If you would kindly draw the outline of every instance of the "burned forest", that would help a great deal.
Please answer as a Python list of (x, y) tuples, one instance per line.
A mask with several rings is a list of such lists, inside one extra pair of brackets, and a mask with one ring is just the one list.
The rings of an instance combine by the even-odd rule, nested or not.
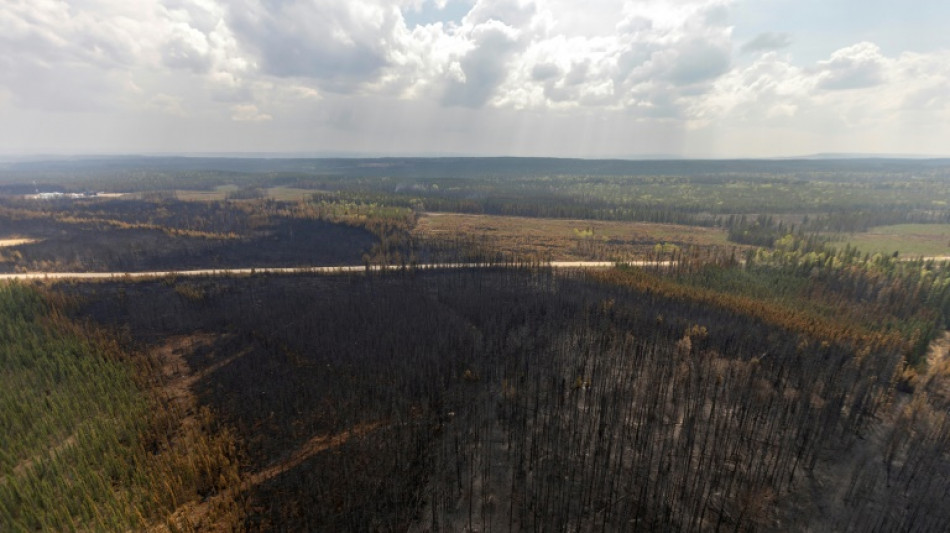
[[(0, 208), (0, 411), (5, 427), (0, 466), (0, 530), (303, 531), (940, 531), (950, 527), (945, 495), (950, 486), (950, 335), (950, 267), (938, 256), (869, 249), (895, 235), (919, 248), (940, 250), (948, 213), (927, 200), (947, 197), (945, 163), (896, 162), (884, 169), (867, 163), (735, 164), (650, 163), (623, 169), (608, 165), (569, 177), (540, 177), (551, 161), (489, 161), (485, 176), (458, 162), (407, 161), (390, 177), (371, 165), (363, 175), (306, 174), (289, 161), (269, 171), (208, 168), (185, 170), (170, 165), (155, 181), (122, 180), (126, 171), (109, 167), (58, 179), (54, 171), (25, 167), (2, 174)], [(20, 191), (41, 173), (40, 187), (114, 192), (49, 199)], [(923, 193), (909, 188), (881, 203), (909, 172), (921, 172)], [(789, 187), (800, 193), (782, 205), (771, 204), (770, 190)], [(689, 198), (717, 194), (724, 203), (709, 210)]]

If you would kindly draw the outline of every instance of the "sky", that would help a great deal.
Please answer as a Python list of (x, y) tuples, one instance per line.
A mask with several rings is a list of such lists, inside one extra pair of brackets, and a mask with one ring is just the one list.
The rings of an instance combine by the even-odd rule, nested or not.
[(345, 155), (426, 155), (598, 157), (774, 157), (829, 153), (950, 156), (950, 2), (937, 0), (162, 0), (5, 0), (0, 3), (0, 154), (255, 153)]

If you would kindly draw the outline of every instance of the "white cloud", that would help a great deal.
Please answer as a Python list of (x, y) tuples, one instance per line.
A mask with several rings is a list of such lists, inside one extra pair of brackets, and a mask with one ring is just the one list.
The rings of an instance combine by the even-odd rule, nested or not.
[(231, 107), (232, 112), (231, 119), (239, 122), (262, 122), (272, 120), (272, 116), (259, 110), (256, 105), (250, 104), (240, 104)]
[(211, 55), (211, 46), (207, 35), (186, 23), (179, 23), (174, 25), (169, 38), (164, 45), (162, 52), (165, 65), (174, 68), (182, 68), (190, 70), (196, 73), (207, 73), (213, 65), (213, 59)]
[[(832, 52), (829, 57), (810, 66), (796, 66), (790, 56), (771, 52), (764, 54), (750, 65), (732, 70), (717, 81), (711, 94), (694, 101), (689, 110), (690, 121), (695, 128), (729, 128), (735, 131), (758, 131), (756, 138), (743, 137), (743, 143), (771, 153), (801, 153), (829, 151), (912, 153), (916, 152), (943, 153), (936, 123), (950, 119), (950, 52), (910, 53), (888, 56), (872, 43), (862, 42)], [(791, 150), (779, 144), (757, 146), (771, 137), (761, 134), (762, 127), (789, 137), (793, 131), (796, 145), (810, 147)]]
[(527, 27), (531, 22), (538, 9), (537, 1), (531, 0), (478, 0), (463, 20), (463, 25), (476, 27), (476, 26), (494, 21), (515, 28)]
[(183, 103), (181, 98), (163, 93), (159, 93), (152, 97), (148, 103), (148, 107), (161, 113), (178, 117), (184, 117), (188, 116), (183, 107)]
[(813, 92), (816, 81), (802, 69), (791, 64), (786, 57), (772, 52), (764, 55), (746, 68), (735, 69), (717, 81), (711, 94), (701, 100), (696, 101), (691, 112), (692, 117), (697, 120), (712, 121), (725, 117), (743, 121), (756, 121), (764, 117), (776, 117), (793, 115), (802, 102)]
[(380, 1), (352, 0), (345, 2), (318, 0), (311, 2), (267, 2), (260, 0), (236, 0), (228, 5), (228, 22), (245, 49), (255, 57), (263, 74), (291, 78), (311, 78), (320, 81), (325, 89), (343, 92), (348, 92), (364, 83), (375, 81), (389, 64), (396, 33), (406, 31), (400, 11), (396, 5)]
[(709, 39), (692, 39), (678, 44), (675, 48), (675, 58), (669, 69), (668, 79), (676, 85), (687, 85), (713, 79), (724, 73), (729, 69), (731, 52), (729, 40), (723, 39), (716, 41)]
[[(11, 30), (0, 33), (0, 49), (12, 52), (0, 54), (0, 86), (5, 86), (18, 106), (56, 111), (89, 111), (120, 108), (132, 97), (149, 98), (163, 92), (163, 86), (185, 86), (193, 81), (176, 74), (176, 70), (185, 70), (211, 83), (230, 77), (232, 85), (240, 82), (237, 78), (248, 70), (247, 60), (235, 55), (236, 43), (221, 19), (223, 11), (217, 4), (203, 0), (158, 2), (146, 0), (43, 0), (31, 2), (14, 0), (0, 5), (0, 25)], [(138, 92), (129, 90), (130, 86), (138, 87)]]
[[(404, 98), (430, 98), (449, 106), (531, 108), (597, 107), (665, 110), (676, 115), (677, 93), (670, 97), (666, 92), (691, 92), (729, 69), (731, 52), (730, 31), (720, 13), (727, 1), (639, 2), (593, 1), (577, 16), (563, 16), (566, 11), (577, 11), (575, 5), (565, 0), (477, 0), (459, 24), (431, 24), (407, 29), (398, 4), (382, 0), (266, 2), (262, 0), (241, 0), (229, 3), (225, 14), (226, 28), (217, 32), (229, 39), (228, 46), (213, 47), (209, 23), (193, 24), (193, 14), (174, 24), (162, 49), (165, 64), (200, 74), (210, 71), (209, 78), (233, 93), (248, 78), (290, 80), (324, 92), (392, 95)], [(182, 0), (171, 12), (179, 13), (196, 11)], [(240, 58), (235, 68), (222, 67), (224, 57)], [(401, 2), (405, 10), (419, 10), (423, 2)], [(646, 101), (659, 93), (664, 95), (659, 105)]]
[[(433, 124), (446, 120), (466, 120), (439, 133), (447, 144), (458, 135), (459, 151), (477, 141), (485, 146), (533, 146), (508, 131), (564, 127), (570, 131), (543, 133), (553, 145), (607, 150), (613, 132), (643, 139), (660, 130), (667, 139), (741, 131), (781, 130), (798, 144), (836, 130), (856, 142), (866, 130), (895, 131), (928, 131), (936, 139), (950, 121), (950, 50), (901, 51), (856, 37), (805, 62), (798, 56), (803, 39), (770, 27), (748, 28), (734, 35), (731, 0), (501, 0), (8, 0), (0, 3), (0, 106), (1, 138), (16, 139), (14, 117), (81, 113), (88, 119), (157, 121), (190, 123), (192, 142), (204, 131), (228, 131), (234, 121), (259, 122), (259, 128), (235, 128), (242, 131), (269, 129), (276, 140), (284, 127), (306, 132), (305, 121), (359, 138), (385, 142), (385, 136), (367, 134), (372, 127), (400, 137), (399, 142), (429, 143), (422, 127), (407, 138), (397, 131), (423, 116)], [(434, 9), (453, 11), (440, 22), (428, 22)], [(405, 14), (428, 12), (407, 28)], [(474, 139), (480, 135), (501, 136), (507, 143)], [(566, 139), (583, 135), (599, 141), (570, 142)], [(608, 153), (623, 153), (620, 143)]]
[(513, 63), (508, 77), (491, 104), (520, 108), (556, 108), (589, 107), (622, 110), (646, 117), (675, 117), (681, 113), (681, 97), (689, 93), (703, 92), (710, 82), (728, 70), (731, 60), (730, 28), (724, 23), (719, 12), (727, 3), (718, 1), (617, 3), (595, 2), (585, 8), (581, 17), (556, 17), (554, 9), (563, 7), (564, 1), (541, 2), (532, 27), (535, 31), (526, 49)]
[(457, 60), (461, 75), (448, 82), (442, 101), (447, 105), (477, 108), (486, 104), (494, 95), (498, 86), (507, 78), (509, 70), (508, 63), (521, 47), (517, 30), (494, 18), (490, 18), (476, 26), (471, 30), (470, 41), (473, 47)]
[[(33, 56), (20, 59), (5, 69), (11, 92), (25, 104), (69, 109), (121, 103), (117, 79), (131, 74), (151, 96), (167, 92), (173, 82), (183, 99), (203, 93), (213, 102), (250, 105), (281, 96), (273, 90), (283, 82), (318, 92), (391, 95), (403, 98), (429, 98), (449, 106), (527, 109), (590, 107), (647, 109), (675, 115), (680, 88), (715, 79), (730, 65), (729, 28), (713, 16), (725, 1), (642, 2), (594, 1), (577, 18), (562, 15), (574, 5), (566, 0), (477, 0), (459, 24), (433, 24), (407, 29), (400, 9), (421, 9), (421, 1), (354, 0), (350, 2), (237, 0), (225, 4), (208, 0), (167, 0), (163, 2), (105, 0), (72, 2), (49, 0), (37, 3), (16, 2), (13, 8), (0, 11), (3, 20), (9, 19), (11, 48), (29, 48)], [(53, 98), (59, 74), (80, 82), (72, 97)], [(14, 83), (13, 77), (35, 79), (34, 84)]]
[(133, 66), (142, 52), (142, 40), (147, 41), (155, 30), (145, 21), (134, 16), (139, 10), (147, 16), (155, 7), (145, 2), (106, 2), (41, 0), (34, 2), (12, 0), (0, 6), (0, 58), (0, 83), (12, 96), (13, 103), (20, 106), (58, 111), (77, 111), (103, 109), (119, 96), (122, 79), (121, 72)]
[(819, 62), (818, 67), (820, 71), (818, 85), (821, 89), (840, 90), (870, 87), (884, 83), (888, 61), (882, 54), (878, 46), (868, 42), (863, 42), (835, 51), (828, 60)]

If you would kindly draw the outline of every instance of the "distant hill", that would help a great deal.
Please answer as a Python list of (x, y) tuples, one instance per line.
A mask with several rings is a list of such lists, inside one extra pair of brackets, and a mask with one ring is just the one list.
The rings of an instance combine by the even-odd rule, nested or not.
[(156, 172), (209, 171), (253, 174), (272, 173), (298, 173), (324, 176), (444, 178), (581, 175), (590, 176), (629, 176), (662, 175), (688, 176), (734, 174), (791, 174), (811, 172), (913, 172), (950, 167), (950, 159), (921, 159), (839, 156), (830, 154), (790, 159), (684, 160), (568, 159), (560, 158), (484, 157), (417, 158), (413, 157), (355, 158), (280, 158), (144, 156), (58, 158), (46, 160), (16, 161), (0, 164), (0, 180), (7, 181), (14, 176), (19, 177), (68, 174), (79, 176), (90, 173), (151, 171)]
[(925, 155), (917, 154), (880, 154), (858, 153), (819, 153), (780, 159), (807, 160), (842, 160), (865, 159), (906, 159), (911, 160), (934, 159), (946, 159), (946, 156)]

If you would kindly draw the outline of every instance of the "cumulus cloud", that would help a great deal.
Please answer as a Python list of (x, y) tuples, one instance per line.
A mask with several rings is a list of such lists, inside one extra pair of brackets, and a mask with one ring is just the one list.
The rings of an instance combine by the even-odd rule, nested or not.
[(708, 40), (695, 39), (680, 43), (676, 50), (676, 58), (669, 71), (669, 80), (678, 85), (687, 85), (715, 78), (727, 71), (730, 65), (731, 51), (728, 42), (712, 42)]
[(618, 110), (646, 117), (674, 117), (681, 114), (683, 96), (706, 90), (712, 81), (727, 71), (731, 63), (731, 32), (722, 13), (728, 2), (709, 1), (614, 3), (592, 3), (571, 17), (558, 17), (559, 10), (568, 9), (562, 0), (537, 2), (534, 16), (526, 25), (527, 45), (509, 61), (508, 75), (488, 104), (522, 109), (571, 108), (587, 107)]
[(262, 73), (279, 77), (299, 77), (320, 80), (329, 90), (348, 91), (363, 83), (375, 80), (390, 63), (390, 57), (396, 45), (396, 32), (406, 30), (400, 10), (392, 3), (357, 0), (342, 2), (330, 0), (272, 2), (263, 0), (239, 0), (230, 3), (228, 11), (229, 23), (247, 50), (256, 57)]
[[(813, 145), (812, 151), (827, 151), (832, 148), (821, 143), (834, 143), (840, 151), (867, 151), (876, 149), (885, 140), (896, 142), (891, 138), (900, 131), (901, 142), (917, 135), (923, 125), (950, 118), (950, 52), (904, 53), (893, 56), (886, 55), (874, 44), (863, 42), (831, 52), (827, 59), (803, 66), (796, 65), (790, 56), (772, 52), (765, 53), (749, 65), (734, 69), (717, 80), (712, 91), (703, 98), (693, 100), (688, 108), (687, 119), (694, 126), (713, 128), (728, 125), (738, 131), (753, 128), (770, 128), (775, 131), (800, 132), (794, 142)], [(913, 152), (920, 146), (906, 145), (898, 150), (890, 147), (886, 150)], [(934, 143), (933, 132), (929, 131), (927, 139), (916, 139), (916, 143)], [(779, 153), (781, 146), (757, 147)], [(763, 139), (744, 139), (754, 145)], [(935, 154), (941, 150), (930, 148)]]
[[(922, 122), (950, 119), (950, 52), (885, 53), (875, 42), (861, 42), (824, 54), (824, 60), (804, 62), (794, 54), (801, 51), (790, 35), (753, 27), (752, 39), (736, 44), (730, 10), (740, 7), (731, 0), (594, 0), (580, 4), (573, 0), (141, 0), (7, 0), (0, 9), (0, 114), (20, 112), (111, 114), (233, 125), (233, 121), (257, 123), (275, 129), (311, 120), (361, 139), (360, 129), (411, 121), (422, 109), (432, 122), (447, 116), (463, 122), (489, 114), (507, 127), (520, 122), (496, 117), (561, 117), (579, 132), (608, 136), (601, 124), (623, 132), (629, 123), (670, 132), (678, 129), (711, 131), (720, 125), (860, 128), (902, 120)], [(363, 103), (373, 101), (372, 112), (363, 111)]]
[[(422, 9), (423, 1), (352, 0), (344, 3), (332, 0), (235, 0), (227, 3), (210, 0), (167, 0), (158, 4), (144, 0), (89, 0), (70, 2), (52, 0), (37, 4), (15, 3), (13, 8), (0, 10), (10, 48), (28, 49), (34, 57), (5, 60), (9, 91), (26, 102), (53, 102), (42, 89), (11, 81), (29, 74), (52, 91), (56, 72), (71, 72), (69, 77), (83, 79), (78, 70), (89, 70), (87, 92), (61, 99), (60, 108), (122, 100), (105, 89), (120, 86), (117, 78), (162, 72), (226, 105), (253, 104), (278, 96), (277, 86), (288, 84), (310, 91), (433, 99), (445, 106), (514, 108), (591, 107), (667, 110), (674, 114), (681, 94), (693, 93), (727, 71), (731, 63), (730, 31), (723, 10), (728, 0), (685, 0), (681, 2), (593, 2), (575, 16), (562, 15), (577, 8), (568, 0), (476, 0), (460, 22), (434, 23), (407, 29), (402, 11)], [(49, 72), (27, 72), (38, 65), (51, 65)], [(169, 88), (143, 85), (157, 95)], [(97, 76), (106, 87), (95, 87)], [(662, 102), (650, 102), (661, 94)]]
[(231, 108), (232, 112), (231, 119), (238, 122), (262, 122), (272, 120), (272, 116), (259, 110), (256, 105), (250, 104), (240, 104), (234, 106)]
[[(237, 98), (247, 98), (248, 78), (274, 78), (340, 94), (385, 94), (401, 98), (433, 98), (446, 106), (534, 108), (584, 106), (645, 108), (651, 95), (664, 94), (663, 108), (672, 110), (680, 91), (693, 92), (727, 71), (731, 63), (731, 44), (725, 11), (728, 0), (687, 0), (675, 3), (656, 1), (629, 3), (617, 1), (594, 2), (579, 12), (568, 0), (476, 0), (460, 22), (435, 23), (407, 28), (402, 12), (421, 9), (423, 1), (354, 0), (350, 2), (237, 0), (221, 8), (223, 28), (214, 25), (214, 8), (197, 9), (192, 1), (176, 0), (168, 11), (189, 14), (170, 28), (161, 51), (164, 65), (210, 76), (219, 86), (217, 93), (245, 92)], [(214, 46), (213, 33), (228, 42), (230, 46)], [(224, 67), (226, 57), (239, 57), (240, 64)]]
[(534, 65), (531, 70), (531, 78), (535, 81), (541, 82), (558, 77), (561, 73), (560, 69), (556, 64), (547, 62), (542, 62)]
[[(227, 26), (222, 23), (223, 7), (206, 0), (169, 0), (161, 3), (148, 0), (47, 0), (42, 2), (13, 1), (0, 5), (0, 25), (11, 30), (0, 33), (0, 49), (14, 52), (0, 54), (0, 81), (19, 106), (61, 111), (82, 111), (121, 107), (135, 98), (149, 99), (160, 94), (168, 86), (183, 86), (191, 81), (174, 74), (179, 70), (187, 71), (214, 85), (221, 81), (237, 86), (249, 68), (247, 61), (236, 53), (236, 44)], [(148, 83), (135, 83), (147, 77)], [(128, 90), (133, 86), (138, 87), (137, 92)], [(150, 107), (132, 103), (132, 107)]]
[(121, 73), (137, 62), (142, 50), (141, 40), (148, 41), (155, 31), (147, 22), (132, 15), (139, 10), (147, 15), (155, 7), (135, 0), (124, 3), (103, 0), (97, 3), (82, 1), (73, 3), (49, 0), (44, 2), (7, 1), (0, 8), (0, 52), (0, 86), (4, 86), (17, 104), (25, 107), (75, 111), (100, 109), (116, 98), (123, 83)]
[(711, 122), (724, 118), (742, 121), (752, 121), (793, 116), (813, 92), (817, 81), (803, 69), (795, 66), (773, 51), (764, 55), (747, 67), (733, 70), (717, 81), (713, 90), (706, 98), (694, 102), (690, 115), (696, 120)]
[(505, 78), (508, 72), (507, 65), (509, 59), (518, 46), (516, 32), (504, 24), (490, 18), (486, 23), (478, 25), (473, 31), (472, 40), (473, 48), (458, 60), (462, 75), (458, 79), (449, 81), (442, 101), (448, 105), (457, 105), (465, 107), (482, 107), (493, 95), (497, 87)]
[(528, 26), (537, 12), (538, 7), (537, 3), (531, 0), (478, 0), (463, 20), (463, 24), (473, 26), (494, 21), (499, 22), (510, 27), (520, 28)]
[(841, 90), (871, 87), (881, 84), (885, 81), (886, 59), (882, 54), (878, 46), (868, 42), (862, 42), (834, 52), (828, 60), (820, 62), (818, 66), (820, 71), (818, 86), (823, 89), (832, 90)]
[(207, 35), (186, 24), (176, 26), (162, 48), (162, 55), (165, 65), (174, 68), (182, 68), (190, 70), (196, 73), (207, 73), (213, 65), (213, 60), (210, 53), (210, 45)]

